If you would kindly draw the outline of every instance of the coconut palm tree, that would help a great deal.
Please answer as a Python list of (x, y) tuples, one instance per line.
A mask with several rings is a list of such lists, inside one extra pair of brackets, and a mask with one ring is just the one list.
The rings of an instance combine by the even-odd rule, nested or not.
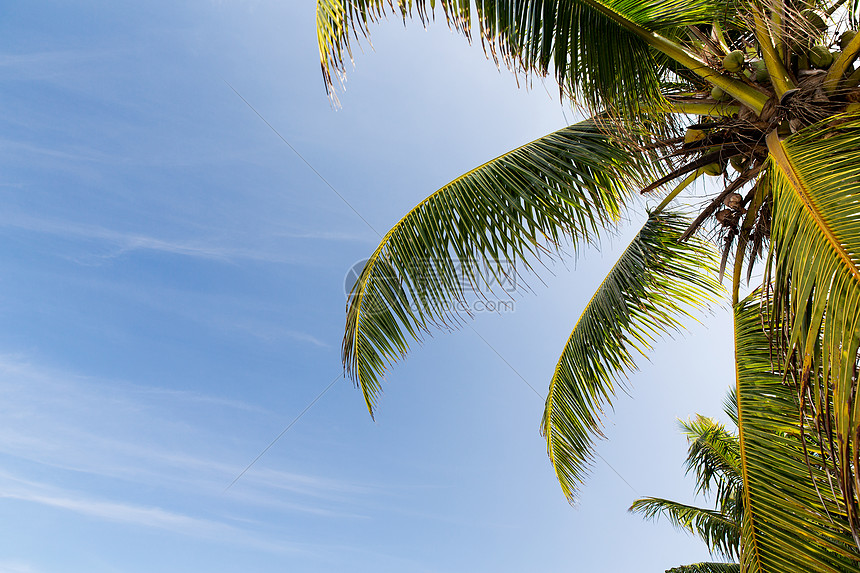
[[(694, 419), (679, 422), (688, 439), (688, 452), (685, 464), (687, 474), (693, 473), (696, 481), (696, 493), (707, 497), (713, 495), (715, 509), (702, 508), (660, 498), (648, 497), (635, 500), (629, 510), (652, 520), (664, 518), (677, 528), (688, 531), (702, 539), (712, 553), (728, 560), (735, 560), (739, 557), (744, 498), (739, 437), (713, 419), (699, 415)], [(740, 571), (740, 563), (698, 563), (668, 570), (674, 572)], [(736, 421), (736, 398), (733, 392), (727, 402), (726, 413)]]
[[(373, 413), (386, 369), (406, 353), (410, 343), (434, 328), (460, 322), (450, 303), (468, 298), (468, 287), (504, 276), (512, 259), (528, 263), (568, 243), (576, 247), (592, 242), (635, 204), (636, 193), (655, 194), (662, 199), (599, 288), (574, 327), (550, 382), (542, 424), (549, 455), (563, 491), (572, 501), (592, 459), (594, 438), (601, 435), (601, 418), (618, 385), (656, 338), (679, 327), (690, 311), (722, 296), (708, 268), (728, 273), (735, 313), (741, 467), (746, 487), (740, 561), (745, 571), (857, 571), (860, 545), (860, 403), (856, 398), (860, 317), (860, 70), (854, 67), (860, 48), (858, 0), (455, 0), (317, 0), (317, 27), (323, 75), (330, 94), (350, 58), (353, 44), (368, 35), (371, 24), (394, 12), (428, 23), (437, 2), (450, 26), (469, 37), (475, 27), (489, 56), (525, 76), (553, 74), (564, 95), (590, 116), (587, 120), (552, 133), (479, 166), (430, 195), (388, 232), (360, 274), (349, 302), (343, 350), (344, 365)], [(691, 222), (671, 210), (694, 180), (709, 177), (719, 188)], [(762, 292), (741, 301), (740, 285), (764, 259)], [(720, 264), (712, 264), (710, 235), (715, 235)]]

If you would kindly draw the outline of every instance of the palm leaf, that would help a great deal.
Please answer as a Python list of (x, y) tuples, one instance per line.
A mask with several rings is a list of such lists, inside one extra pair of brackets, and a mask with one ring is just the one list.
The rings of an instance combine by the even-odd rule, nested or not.
[(727, 488), (739, 492), (742, 485), (739, 444), (737, 436), (728, 431), (725, 427), (714, 420), (700, 415), (692, 420), (679, 422), (690, 443), (685, 464), (688, 473), (694, 472), (697, 484), (697, 492), (707, 494), (716, 483), (718, 491), (717, 498), (722, 497), (722, 490)]
[(860, 444), (860, 400), (856, 400), (858, 359), (860, 344), (860, 119), (856, 116), (812, 126), (781, 143), (775, 133), (767, 138), (771, 155), (774, 201), (772, 263), (774, 269), (776, 312), (785, 323), (789, 351), (796, 361), (801, 395), (806, 396), (805, 412), (820, 424), (830, 440), (827, 464), (834, 467), (856, 538), (860, 538), (860, 504), (858, 500), (858, 448)]
[(727, 558), (732, 558), (737, 556), (740, 534), (740, 524), (732, 520), (719, 511), (700, 508), (660, 498), (647, 497), (635, 501), (628, 510), (642, 515), (647, 519), (656, 520), (660, 517), (664, 517), (675, 527), (688, 531), (704, 540), (710, 551), (715, 552)]
[[(665, 103), (661, 94), (661, 81), (669, 69), (663, 56), (658, 56), (655, 49), (741, 98), (755, 100), (760, 108), (767, 99), (742, 83), (717, 73), (678, 41), (678, 30), (685, 26), (712, 23), (730, 11), (731, 1), (721, 0), (474, 0), (483, 46), (496, 58), (501, 58), (512, 70), (545, 75), (552, 71), (559, 84), (592, 109), (637, 116), (645, 111), (663, 107)], [(397, 10), (404, 19), (415, 11), (424, 24), (431, 17), (435, 0), (317, 0), (317, 32), (323, 74), (329, 91), (333, 85), (333, 75), (342, 74), (352, 55), (351, 40), (368, 35), (368, 25)], [(469, 36), (471, 24), (470, 0), (439, 0), (449, 25)]]
[(615, 385), (626, 372), (635, 368), (634, 353), (645, 354), (655, 337), (680, 328), (679, 317), (686, 315), (688, 308), (709, 300), (720, 290), (718, 284), (699, 269), (713, 267), (715, 263), (706, 244), (695, 241), (680, 244), (677, 240), (688, 224), (684, 217), (667, 213), (654, 213), (621, 256), (584, 310), (565, 346), (550, 384), (541, 429), (547, 440), (548, 453), (564, 493), (572, 502), (591, 461), (594, 436), (601, 436), (601, 414), (614, 395)]
[(788, 572), (838, 572), (857, 571), (860, 566), (860, 555), (854, 545), (846, 514), (842, 509), (838, 491), (835, 500), (822, 464), (819, 443), (807, 433), (802, 436), (799, 428), (800, 412), (796, 389), (783, 382), (782, 367), (784, 356), (765, 331), (769, 310), (754, 293), (735, 307), (735, 347), (737, 370), (737, 396), (739, 428), (744, 484), (744, 514), (742, 526), (741, 551), (743, 570), (751, 573)]
[(593, 239), (596, 231), (616, 222), (624, 201), (630, 196), (626, 183), (637, 177), (637, 159), (608, 138), (592, 122), (583, 122), (553, 133), (491, 161), (454, 180), (423, 201), (391, 229), (366, 264), (353, 289), (348, 307), (343, 356), (347, 372), (360, 387), (372, 415), (386, 367), (404, 355), (410, 342), (432, 327), (452, 327), (462, 320), (453, 309), (457, 302), (466, 302), (470, 288), (506, 277), (512, 260), (526, 263), (566, 239), (575, 244)]
[(730, 563), (725, 563), (706, 562), (682, 566), (667, 570), (666, 573), (741, 573), (741, 568), (740, 564)]

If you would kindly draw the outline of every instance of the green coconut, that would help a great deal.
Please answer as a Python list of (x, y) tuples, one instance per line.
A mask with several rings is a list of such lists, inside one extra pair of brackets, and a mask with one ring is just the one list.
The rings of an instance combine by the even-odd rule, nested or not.
[(817, 45), (809, 49), (809, 61), (812, 66), (819, 69), (826, 69), (833, 63), (833, 54), (825, 46)]
[(744, 172), (749, 165), (749, 158), (739, 155), (731, 157), (730, 163), (734, 170), (738, 172)]
[(688, 128), (685, 133), (684, 138), (684, 143), (687, 144), (703, 140), (706, 136), (706, 132), (702, 130), (693, 128)]
[(763, 60), (758, 60), (754, 65), (755, 80), (759, 83), (766, 84), (770, 83), (770, 76), (765, 63)]
[(724, 164), (715, 162), (708, 165), (703, 168), (703, 172), (707, 175), (714, 176), (718, 176), (723, 174), (725, 170)]
[(848, 30), (841, 35), (839, 39), (839, 46), (842, 51), (846, 50), (849, 43), (853, 40), (857, 33), (857, 32), (852, 30)]
[(823, 17), (817, 12), (810, 9), (806, 9), (801, 12), (802, 17), (816, 30), (822, 33), (827, 31), (828, 27)]
[(726, 101), (732, 99), (730, 95), (720, 88), (716, 86), (714, 86), (711, 91), (711, 96), (714, 100), (721, 101)]
[(743, 50), (736, 50), (729, 53), (723, 60), (723, 66), (726, 71), (734, 73), (742, 71), (744, 67), (745, 56)]

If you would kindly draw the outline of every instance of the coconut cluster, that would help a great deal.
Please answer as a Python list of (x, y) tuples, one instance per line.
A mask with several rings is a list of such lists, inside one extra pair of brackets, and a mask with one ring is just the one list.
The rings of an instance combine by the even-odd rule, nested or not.
[[(860, 90), (855, 86), (837, 93), (823, 92), (822, 83), (826, 72), (840, 56), (857, 34), (853, 29), (828, 36), (829, 29), (824, 16), (814, 10), (806, 9), (792, 15), (796, 30), (795, 35), (784, 39), (785, 45), (779, 49), (786, 58), (785, 66), (798, 87), (780, 99), (776, 97), (769, 69), (757, 46), (739, 38), (729, 40), (735, 49), (705, 55), (709, 59), (720, 56), (723, 70), (758, 90), (772, 96), (772, 103), (758, 116), (739, 104), (739, 114), (733, 118), (702, 116), (699, 124), (691, 126), (684, 135), (682, 149), (700, 151), (703, 158), (721, 145), (727, 148), (727, 152), (717, 160), (700, 167), (700, 172), (713, 176), (724, 175), (729, 162), (738, 173), (744, 173), (757, 165), (755, 145), (741, 141), (731, 141), (725, 135), (742, 128), (759, 132), (761, 137), (750, 136), (751, 140), (761, 141), (765, 134), (775, 128), (784, 135), (841, 112), (860, 112)], [(715, 105), (732, 105), (733, 97), (721, 88), (712, 86), (705, 101), (713, 101)], [(727, 209), (740, 212), (731, 205), (726, 205)], [(736, 217), (724, 217), (731, 224)], [(742, 153), (744, 146), (749, 147), (749, 153)]]

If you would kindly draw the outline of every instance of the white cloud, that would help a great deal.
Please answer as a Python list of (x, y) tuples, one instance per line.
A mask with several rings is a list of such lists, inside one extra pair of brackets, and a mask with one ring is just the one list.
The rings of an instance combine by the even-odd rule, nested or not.
[[(46, 219), (8, 212), (0, 217), (0, 226), (73, 240), (100, 242), (109, 248), (74, 258), (79, 263), (93, 265), (137, 251), (149, 251), (228, 262), (242, 260), (249, 260), (280, 264), (309, 264), (307, 256), (288, 256), (289, 249), (277, 249), (277, 253), (267, 249), (224, 244), (218, 241), (194, 239), (171, 239), (152, 236), (147, 234), (115, 230), (97, 225), (90, 225), (55, 219)], [(280, 232), (269, 233), (269, 238), (320, 241), (360, 241), (366, 239), (352, 234), (326, 231), (316, 232)], [(58, 156), (68, 155), (61, 152), (52, 152)]]
[(39, 570), (30, 564), (22, 561), (12, 560), (0, 561), (0, 573), (39, 573)]
[(299, 548), (280, 542), (276, 543), (262, 539), (238, 527), (219, 521), (204, 519), (156, 507), (152, 507), (92, 498), (79, 493), (60, 489), (47, 485), (17, 478), (8, 474), (0, 474), (0, 498), (18, 500), (69, 511), (95, 518), (112, 522), (165, 530), (173, 533), (206, 539), (229, 542), (277, 552), (295, 551)]
[(0, 220), (0, 225), (17, 229), (67, 238), (97, 241), (108, 243), (113, 247), (109, 253), (99, 253), (98, 258), (114, 258), (133, 251), (148, 250), (186, 256), (229, 261), (239, 259), (259, 260), (276, 263), (288, 263), (299, 262), (298, 258), (282, 255), (276, 255), (248, 248), (210, 244), (203, 241), (164, 239), (141, 234), (118, 231), (95, 225), (87, 225), (64, 221), (39, 219), (23, 215), (12, 217), (7, 216)]
[[(224, 489), (260, 449), (259, 434), (242, 439), (231, 431), (229, 435), (208, 426), (208, 420), (230, 419), (230, 427), (277, 427), (283, 421), (272, 412), (231, 399), (112, 381), (100, 381), (33, 366), (17, 358), (0, 356), (0, 454), (16, 460), (14, 467), (36, 464), (74, 473), (74, 479), (91, 478), (110, 481), (130, 490), (127, 484), (144, 484), (159, 491), (213, 500), (214, 505), (276, 507), (282, 511), (309, 513), (322, 516), (361, 517), (359, 508), (381, 492), (380, 488), (307, 473), (280, 471), (259, 463), (225, 496)], [(40, 496), (41, 503), (48, 503), (53, 496)], [(53, 471), (58, 480), (69, 474)]]

